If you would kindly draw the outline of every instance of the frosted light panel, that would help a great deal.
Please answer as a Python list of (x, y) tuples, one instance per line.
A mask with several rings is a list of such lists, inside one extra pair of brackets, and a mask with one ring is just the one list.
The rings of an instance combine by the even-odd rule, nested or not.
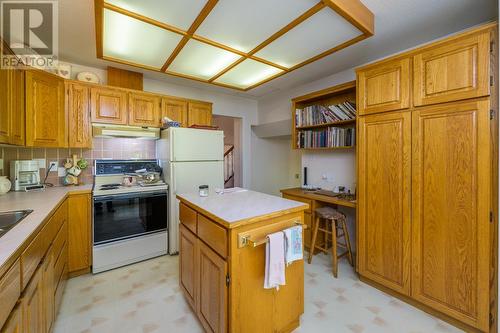
[(280, 30), (285, 26), (319, 2), (316, 0), (230, 0), (226, 1), (219, 1), (210, 14), (196, 32), (196, 34), (218, 42), (244, 52), (248, 52)]
[(135, 63), (155, 67), (160, 69), (180, 41), (182, 36), (143, 22), (115, 12), (105, 9), (104, 12), (104, 40), (103, 55)]
[(249, 59), (247, 59), (214, 81), (216, 82), (226, 84), (234, 86), (241, 88), (247, 88), (283, 71), (278, 68), (267, 65), (266, 64)]
[(150, 18), (176, 27), (187, 31), (203, 8), (207, 1), (205, 0), (142, 0), (107, 0), (105, 2), (127, 10)]
[(285, 67), (292, 67), (358, 36), (363, 33), (330, 8), (325, 8), (320, 11), (285, 34), (255, 54), (256, 56)]
[(199, 42), (195, 40), (190, 40), (185, 46), (169, 67), (168, 70), (174, 72), (193, 76), (204, 79), (209, 79), (217, 74), (241, 57), (241, 56), (210, 45)]

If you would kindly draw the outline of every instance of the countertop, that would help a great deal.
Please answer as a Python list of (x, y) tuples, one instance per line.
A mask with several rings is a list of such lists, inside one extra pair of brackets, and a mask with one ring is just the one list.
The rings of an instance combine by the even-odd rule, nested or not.
[(311, 200), (314, 200), (326, 203), (333, 204), (340, 206), (348, 207), (352, 208), (356, 208), (358, 202), (354, 201), (350, 201), (339, 198), (321, 194), (299, 188), (291, 188), (287, 189), (281, 189), (281, 193), (304, 198)]
[(62, 201), (66, 198), (69, 193), (90, 193), (92, 189), (92, 185), (81, 185), (83, 186), (58, 187), (48, 188), (42, 192), (10, 192), (4, 195), (0, 196), (0, 212), (31, 209), (33, 212), (11, 229), (4, 235), (0, 239), (0, 268), (4, 268), (3, 266), (32, 235), (36, 232), (42, 224), (54, 211)]
[(246, 221), (267, 217), (283, 212), (295, 212), (307, 209), (308, 205), (304, 203), (290, 200), (275, 196), (239, 188), (235, 188), (222, 194), (211, 193), (208, 197), (200, 197), (198, 193), (180, 194), (176, 195), (179, 199), (187, 202), (206, 213), (210, 217), (214, 218), (228, 228), (232, 228), (240, 225)]

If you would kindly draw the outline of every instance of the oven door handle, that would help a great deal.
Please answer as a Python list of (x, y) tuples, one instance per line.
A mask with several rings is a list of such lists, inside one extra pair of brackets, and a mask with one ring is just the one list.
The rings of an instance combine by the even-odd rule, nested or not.
[(162, 196), (167, 197), (169, 193), (165, 192), (145, 192), (141, 193), (125, 194), (121, 194), (106, 196), (100, 196), (94, 197), (94, 202), (100, 202), (113, 200), (134, 199), (141, 198), (162, 197)]

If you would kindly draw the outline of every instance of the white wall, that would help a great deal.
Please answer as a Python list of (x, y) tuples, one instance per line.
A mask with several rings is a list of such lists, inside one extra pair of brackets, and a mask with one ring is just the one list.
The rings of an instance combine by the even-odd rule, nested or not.
[[(144, 91), (195, 99), (213, 102), (213, 114), (237, 117), (242, 118), (242, 159), (243, 187), (253, 188), (251, 180), (251, 125), (257, 124), (257, 109), (258, 105), (256, 100), (231, 95), (192, 87), (177, 85), (162, 81), (151, 79), (144, 77)], [(74, 64), (72, 62), (72, 78), (75, 78), (78, 73), (84, 71), (90, 71), (98, 75), (102, 84), (106, 84), (107, 80), (106, 70)]]

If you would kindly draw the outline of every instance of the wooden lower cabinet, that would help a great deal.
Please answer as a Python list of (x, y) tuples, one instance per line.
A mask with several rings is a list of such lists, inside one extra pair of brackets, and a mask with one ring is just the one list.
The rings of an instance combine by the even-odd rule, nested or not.
[(220, 332), (222, 333), (227, 331), (227, 301), (228, 295), (226, 277), (227, 279), (227, 264), (225, 260), (220, 257), (199, 239), (197, 241), (197, 252), (196, 256), (197, 264), (198, 290), (196, 304), (196, 312), (206, 332)]
[(91, 219), (91, 194), (70, 194), (67, 200), (68, 208), (68, 270), (72, 277), (74, 276), (90, 272), (91, 260)]
[(411, 112), (393, 112), (391, 113), (361, 117), (358, 122), (358, 237), (358, 268), (361, 275), (405, 295), (410, 295), (411, 250), (410, 199), (411, 167)]
[(23, 331), (26, 333), (45, 333), (45, 318), (44, 291), (44, 286), (43, 271), (40, 267), (33, 276), (30, 282), (25, 290), (21, 300), (23, 311)]
[(183, 291), (188, 303), (195, 312), (196, 310), (196, 298), (198, 277), (196, 272), (197, 262), (197, 240), (196, 236), (188, 230), (182, 223), (180, 226), (180, 241), (179, 248), (182, 255), (180, 256), (179, 265), (180, 286)]
[(43, 279), (43, 293), (44, 315), (44, 327), (46, 333), (51, 332), (54, 321), (55, 320), (54, 307), (55, 300), (54, 299), (54, 290), (53, 286), (54, 272), (54, 254), (51, 248), (47, 254), (45, 259), (42, 265)]
[(23, 333), (23, 320), (22, 313), (23, 309), (21, 304), (18, 304), (12, 311), (5, 325), (0, 329), (0, 333)]
[(413, 165), (412, 200), (413, 204), (412, 233), (413, 272), (412, 279), (412, 296), (419, 301), (453, 318), (484, 331), (489, 330), (489, 304), (490, 230), (490, 194), (491, 189), (490, 136), (489, 129), (490, 123), (489, 104), (487, 100), (420, 109), (413, 112)]

